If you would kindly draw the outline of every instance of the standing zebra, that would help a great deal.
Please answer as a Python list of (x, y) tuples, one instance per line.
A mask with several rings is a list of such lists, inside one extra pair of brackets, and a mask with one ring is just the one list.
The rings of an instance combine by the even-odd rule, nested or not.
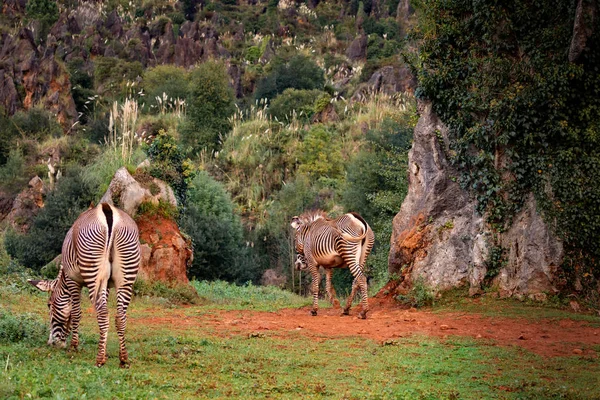
[(100, 335), (96, 366), (100, 367), (106, 363), (106, 346), (109, 323), (107, 303), (109, 286), (116, 288), (117, 300), (116, 326), (119, 339), (119, 355), (121, 367), (129, 367), (129, 362), (125, 342), (126, 312), (132, 296), (133, 286), (137, 274), (140, 261), (140, 248), (138, 228), (133, 219), (123, 211), (105, 202), (82, 213), (68, 232), (63, 243), (62, 252), (62, 260), (57, 280), (28, 281), (39, 289), (51, 293), (48, 304), (50, 310), (51, 328), (48, 344), (56, 344), (66, 348), (66, 338), (72, 329), (71, 347), (76, 350), (79, 343), (78, 328), (81, 317), (81, 291), (83, 286), (88, 287), (91, 301), (96, 311)]
[(293, 217), (291, 224), (296, 231), (295, 238), (297, 257), (295, 264), (298, 269), (309, 268), (312, 278), (313, 307), (311, 311), (312, 315), (317, 315), (319, 284), (320, 279), (319, 266), (324, 268), (326, 275), (326, 291), (330, 300), (334, 306), (339, 306), (335, 291), (331, 282), (332, 268), (343, 267), (348, 267), (354, 278), (351, 293), (346, 302), (343, 312), (347, 316), (358, 288), (361, 290), (361, 298), (362, 310), (359, 314), (359, 318), (365, 318), (368, 311), (367, 290), (367, 281), (364, 272), (365, 261), (374, 246), (374, 234), (366, 221), (358, 213), (349, 213), (331, 221), (323, 211), (309, 211), (298, 217)]

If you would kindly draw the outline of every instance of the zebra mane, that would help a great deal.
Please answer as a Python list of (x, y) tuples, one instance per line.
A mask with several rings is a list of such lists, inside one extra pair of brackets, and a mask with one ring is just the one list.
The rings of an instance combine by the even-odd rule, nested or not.
[(313, 222), (319, 219), (323, 219), (327, 220), (328, 218), (327, 214), (322, 210), (311, 210), (305, 212), (298, 217), (301, 223), (304, 224), (308, 224)]

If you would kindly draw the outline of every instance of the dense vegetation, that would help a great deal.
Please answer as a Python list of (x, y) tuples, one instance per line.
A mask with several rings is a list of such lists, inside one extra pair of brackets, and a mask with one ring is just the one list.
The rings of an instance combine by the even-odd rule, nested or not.
[[(366, 82), (380, 66), (402, 67), (403, 30), (396, 20), (397, 0), (335, 2), (262, 1), (255, 5), (237, 4), (225, 1), (111, 1), (94, 4), (59, 1), (30, 0), (24, 9), (14, 2), (0, 18), (0, 31), (16, 38), (23, 27), (30, 29), (35, 45), (54, 53), (55, 75), (39, 76), (39, 81), (71, 82), (69, 98), (60, 97), (59, 113), (43, 109), (50, 100), (39, 98), (39, 106), (28, 109), (25, 103), (29, 86), (14, 76), (18, 97), (16, 114), (3, 109), (0, 139), (0, 186), (8, 202), (37, 174), (47, 184), (44, 209), (20, 219), (5, 234), (5, 247), (13, 261), (38, 271), (59, 253), (63, 236), (78, 213), (102, 196), (116, 169), (124, 165), (132, 172), (145, 157), (151, 161), (143, 172), (168, 182), (178, 199), (177, 223), (194, 244), (194, 259), (188, 274), (198, 279), (220, 279), (240, 283), (259, 282), (264, 270), (271, 268), (288, 277), (288, 288), (302, 288), (291, 270), (291, 217), (311, 208), (320, 208), (336, 216), (350, 209), (364, 215), (377, 233), (377, 245), (369, 263), (369, 275), (386, 282), (388, 245), (392, 219), (406, 192), (406, 156), (416, 118), (413, 98), (407, 94), (373, 90)], [(60, 107), (67, 109), (71, 97), (79, 116), (65, 122)], [(49, 188), (48, 162), (62, 174), (54, 188)], [(364, 47), (350, 53), (353, 43), (364, 36)], [(336, 277), (339, 283), (349, 281), (346, 273)], [(175, 42), (192, 46), (181, 52)]]
[(567, 253), (564, 269), (566, 280), (571, 284), (577, 282), (596, 293), (600, 275), (600, 145), (600, 95), (600, 83), (598, 67), (600, 60), (600, 29), (595, 29), (587, 41), (585, 49), (576, 60), (569, 60), (568, 55), (574, 31), (575, 2), (534, 1), (504, 2), (484, 1), (472, 6), (469, 1), (424, 1), (420, 8), (422, 22), (414, 34), (421, 42), (419, 57), (416, 61), (420, 84), (419, 95), (432, 100), (436, 111), (448, 126), (452, 136), (452, 161), (464, 171), (460, 183), (477, 197), (479, 210), (486, 213), (488, 220), (496, 230), (504, 230), (532, 191), (546, 220), (564, 241)]

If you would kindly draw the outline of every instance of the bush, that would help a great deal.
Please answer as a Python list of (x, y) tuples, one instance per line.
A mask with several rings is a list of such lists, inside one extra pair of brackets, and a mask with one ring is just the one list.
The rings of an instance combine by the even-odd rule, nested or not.
[(317, 90), (308, 90), (286, 89), (283, 93), (274, 98), (271, 102), (268, 113), (279, 121), (290, 121), (294, 114), (298, 120), (308, 123), (315, 112), (314, 104), (316, 99), (325, 94), (324, 92)]
[(433, 305), (435, 298), (433, 291), (427, 287), (423, 279), (419, 277), (408, 294), (404, 295), (398, 295), (397, 300), (403, 303), (412, 307), (419, 308)]
[(180, 224), (181, 228), (192, 240), (194, 248), (194, 260), (188, 272), (191, 277), (210, 280), (219, 279), (234, 282), (243, 283), (249, 281), (257, 281), (259, 277), (259, 271), (256, 264), (252, 262), (249, 251), (245, 244), (242, 226), (240, 219), (234, 212), (234, 206), (228, 194), (222, 185), (213, 180), (206, 172), (201, 171), (195, 178), (190, 186), (188, 193), (188, 205), (182, 214)]
[(47, 336), (47, 326), (38, 316), (30, 313), (15, 315), (7, 311), (0, 309), (0, 344), (6, 345), (11, 343), (26, 342), (33, 344), (38, 344), (44, 342)]
[(194, 287), (188, 284), (168, 284), (160, 281), (152, 282), (141, 279), (137, 279), (134, 284), (134, 292), (136, 296), (144, 296), (164, 298), (175, 304), (197, 304), (199, 300), (199, 297)]
[(187, 202), (186, 198), (189, 184), (194, 178), (196, 171), (189, 159), (185, 159), (183, 152), (177, 143), (174, 137), (161, 130), (158, 136), (154, 139), (147, 151), (148, 156), (152, 162), (149, 171), (151, 175), (168, 183), (174, 191), (180, 207), (185, 207)]
[(67, 63), (67, 67), (70, 77), (72, 96), (78, 112), (83, 113), (80, 119), (83, 123), (87, 122), (88, 114), (92, 113), (94, 109), (94, 102), (89, 99), (95, 95), (94, 88), (93, 75), (91, 71), (87, 71), (85, 61), (81, 58), (78, 57), (71, 60)]
[(0, 187), (8, 193), (16, 194), (26, 186), (28, 179), (25, 173), (25, 160), (20, 149), (16, 148), (10, 151), (6, 163), (0, 167)]
[(81, 212), (88, 208), (94, 199), (94, 190), (84, 182), (79, 173), (68, 174), (58, 181), (56, 188), (53, 192), (49, 193), (45, 201), (45, 205), (34, 219), (30, 228), (26, 234), (21, 234), (9, 229), (6, 233), (5, 240), (6, 249), (9, 255), (27, 267), (37, 271), (47, 264), (61, 252), (65, 235)]
[(300, 147), (298, 157), (300, 163), (299, 172), (304, 173), (310, 176), (315, 180), (322, 178), (338, 179), (343, 176), (344, 164), (341, 153), (341, 146), (338, 137), (324, 126), (318, 125), (312, 127), (304, 136), (303, 141)]
[(190, 81), (187, 102), (188, 106), (187, 121), (181, 128), (181, 141), (188, 150), (195, 153), (205, 148), (210, 151), (218, 149), (220, 137), (226, 135), (231, 128), (230, 117), (235, 113), (235, 97), (232, 89), (229, 84), (229, 78), (226, 67), (222, 62), (208, 61), (195, 68), (190, 74)]
[(132, 62), (128, 62), (115, 57), (96, 57), (94, 61), (95, 65), (94, 80), (95, 89), (100, 94), (112, 97), (120, 97), (124, 98), (131, 94), (132, 89), (126, 83), (136, 82), (137, 78), (143, 76), (143, 67), (141, 63), (137, 61)]
[[(142, 86), (145, 92), (147, 101), (147, 106), (152, 107), (154, 111), (159, 111), (163, 101), (162, 97), (164, 93), (169, 98), (176, 99), (178, 98), (182, 100), (186, 99), (188, 90), (188, 74), (184, 68), (179, 67), (172, 65), (160, 65), (153, 68), (147, 69), (144, 73)], [(162, 99), (159, 102), (156, 98), (158, 97)]]
[(273, 62), (273, 66), (270, 74), (260, 80), (256, 88), (255, 97), (258, 100), (265, 98), (270, 100), (276, 97), (279, 93), (283, 93), (288, 88), (303, 90), (323, 89), (325, 82), (324, 71), (313, 61), (309, 58), (303, 55), (294, 55), (288, 60), (281, 58), (276, 58)]

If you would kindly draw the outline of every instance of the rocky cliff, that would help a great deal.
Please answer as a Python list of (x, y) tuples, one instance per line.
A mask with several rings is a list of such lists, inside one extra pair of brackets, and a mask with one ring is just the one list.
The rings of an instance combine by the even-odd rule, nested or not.
[(421, 115), (414, 132), (414, 141), (409, 156), (409, 190), (399, 212), (394, 219), (389, 258), (389, 273), (401, 277), (400, 292), (408, 290), (417, 279), (423, 279), (427, 285), (437, 290), (444, 290), (467, 285), (471, 294), (478, 294), (484, 284), (496, 287), (502, 296), (529, 296), (537, 298), (557, 291), (559, 283), (556, 274), (563, 257), (562, 243), (553, 235), (537, 212), (533, 196), (529, 199), (508, 230), (495, 233), (485, 222), (485, 217), (477, 213), (475, 200), (456, 182), (459, 172), (448, 162), (449, 142), (447, 129), (432, 110), (431, 104), (421, 103), (420, 108)]

